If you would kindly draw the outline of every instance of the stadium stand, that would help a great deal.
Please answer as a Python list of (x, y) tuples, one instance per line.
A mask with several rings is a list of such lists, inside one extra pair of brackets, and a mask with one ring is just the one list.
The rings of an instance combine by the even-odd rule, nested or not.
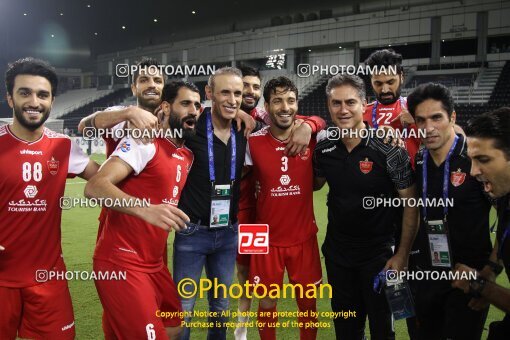
[[(455, 64), (450, 64), (442, 69), (434, 65), (430, 68), (419, 66), (417, 71), (408, 81), (402, 91), (402, 96), (407, 96), (417, 85), (431, 81), (442, 83), (451, 89), (456, 104), (457, 120), (458, 124), (462, 126), (466, 124), (469, 119), (478, 114), (506, 105), (510, 104), (510, 65), (507, 61), (504, 67), (483, 67), (483, 63), (461, 63), (462, 68)], [(314, 114), (320, 116), (329, 123), (331, 122), (327, 108), (325, 93), (327, 78), (319, 78), (313, 86), (313, 90), (306, 95), (299, 103), (300, 113), (306, 115)], [(364, 78), (367, 90), (367, 98), (369, 103), (375, 99), (368, 76)], [(429, 72), (435, 70), (447, 70), (452, 73), (445, 75), (440, 72), (422, 75), (421, 71)], [(472, 66), (480, 66), (482, 68), (473, 71)], [(467, 72), (465, 66), (469, 66), (471, 71)]]
[(106, 95), (93, 101), (88, 102), (84, 105), (80, 106), (60, 117), (60, 119), (64, 119), (64, 128), (69, 130), (71, 133), (77, 130), (77, 126), (82, 118), (94, 112), (107, 107), (111, 106), (118, 105), (122, 102), (129, 96), (131, 96), (131, 88), (124, 88), (113, 91), (111, 91)]
[(110, 94), (114, 91), (112, 90), (100, 90), (93, 88), (87, 88), (81, 89), (71, 90), (59, 95), (56, 99), (51, 112), (51, 117), (55, 119), (59, 118), (70, 112), (71, 112)]

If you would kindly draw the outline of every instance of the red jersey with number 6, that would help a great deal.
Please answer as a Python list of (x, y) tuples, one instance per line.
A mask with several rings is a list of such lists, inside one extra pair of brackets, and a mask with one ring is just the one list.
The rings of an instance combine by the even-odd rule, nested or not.
[[(184, 146), (178, 147), (166, 138), (156, 138), (152, 144), (138, 144), (132, 139), (126, 137), (119, 142), (116, 150), (112, 153), (111, 157), (118, 157), (130, 165), (133, 170), (132, 174), (118, 184), (119, 189), (133, 197), (150, 200), (150, 204), (166, 204), (177, 205), (193, 161), (193, 152)], [(134, 270), (151, 273), (161, 270), (164, 265), (163, 258), (166, 247), (168, 232), (150, 224), (139, 218), (110, 209), (109, 210), (97, 242), (94, 258), (109, 261), (120, 266)]]
[(84, 172), (89, 160), (78, 145), (65, 135), (57, 133), (45, 128), (42, 135), (38, 140), (31, 142), (21, 140), (13, 134), (8, 125), (0, 126), (0, 232), (0, 244), (6, 249), (0, 252), (0, 286), (5, 287), (19, 288), (37, 285), (36, 272), (51, 270), (62, 255), (61, 244), (61, 212), (60, 201), (64, 193), (66, 178)]
[(268, 126), (251, 135), (248, 141), (246, 157), (246, 166), (252, 166), (253, 175), (260, 184), (260, 191), (258, 195), (256, 211), (256, 223), (269, 224), (269, 245), (280, 247), (290, 247), (304, 242), (317, 233), (317, 226), (315, 220), (313, 208), (313, 175), (312, 156), (316, 142), (315, 135), (311, 140), (306, 150), (297, 156), (292, 157), (284, 155), (285, 143), (277, 139), (271, 134)]

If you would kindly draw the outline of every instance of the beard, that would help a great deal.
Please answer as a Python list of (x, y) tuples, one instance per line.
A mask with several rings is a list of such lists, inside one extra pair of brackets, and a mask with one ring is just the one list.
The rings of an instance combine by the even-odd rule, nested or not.
[(253, 96), (254, 100), (254, 103), (249, 105), (244, 103), (245, 94), (244, 96), (243, 94), (243, 100), (241, 103), (241, 109), (247, 113), (248, 113), (257, 106), (260, 99), (260, 97)]
[[(196, 117), (191, 115), (186, 116), (181, 119), (178, 118), (176, 113), (172, 112), (171, 112), (169, 120), (169, 126), (173, 131), (180, 130), (182, 131), (182, 138), (183, 139), (185, 140), (195, 135), (195, 128), (186, 128), (184, 124), (185, 121), (189, 120), (193, 120), (196, 127)], [(177, 138), (177, 139), (181, 139), (181, 138)]]
[(157, 107), (158, 108), (161, 103), (161, 101), (157, 101), (149, 99), (150, 100), (146, 100), (140, 97), (138, 99), (138, 105), (142, 107), (143, 108), (147, 109), (151, 112), (152, 112), (153, 114)]
[[(270, 117), (272, 118), (272, 122), (275, 126), (281, 130), (287, 130), (293, 126), (295, 119), (295, 114), (292, 118), (291, 116), (290, 122), (285, 125), (284, 124), (286, 123), (280, 123), (276, 117)], [(276, 115), (280, 114), (282, 112), (278, 112)], [(289, 114), (291, 113), (287, 112), (285, 113)]]
[[(378, 102), (384, 105), (389, 105), (394, 103), (400, 98), (401, 92), (401, 84), (396, 91), (396, 93), (386, 92), (388, 93), (380, 93), (380, 94), (376, 96)], [(390, 95), (393, 97), (389, 98), (382, 98), (383, 95)]]
[(44, 124), (49, 117), (50, 111), (50, 109), (46, 109), (48, 110), (42, 112), (42, 118), (38, 121), (31, 121), (25, 118), (23, 114), (23, 108), (18, 106), (14, 103), (14, 105), (13, 109), (14, 115), (18, 122), (25, 128), (31, 131), (35, 131), (36, 130)]

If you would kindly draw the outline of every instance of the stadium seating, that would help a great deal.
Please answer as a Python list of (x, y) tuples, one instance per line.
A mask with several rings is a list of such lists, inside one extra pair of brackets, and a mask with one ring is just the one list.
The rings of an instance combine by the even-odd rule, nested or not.
[(67, 128), (71, 131), (76, 131), (80, 120), (90, 114), (98, 110), (100, 110), (113, 105), (118, 105), (129, 96), (131, 96), (131, 88), (125, 88), (112, 91), (110, 90), (108, 94), (101, 97), (93, 101), (88, 101), (85, 105), (81, 105), (73, 110), (68, 112), (59, 118), (64, 120), (64, 128)]
[(100, 90), (93, 88), (88, 88), (84, 89), (71, 90), (66, 92), (58, 96), (52, 108), (51, 117), (55, 119), (59, 118), (68, 113), (79, 108), (97, 100), (113, 92), (113, 90)]
[[(470, 118), (487, 111), (503, 106), (510, 106), (510, 65), (507, 61), (504, 67), (483, 67), (479, 70), (466, 72), (466, 67), (482, 66), (487, 64), (475, 63), (449, 64), (446, 69), (457, 69), (462, 70), (457, 73), (442, 75), (440, 71), (436, 74), (430, 74), (420, 75), (419, 71), (407, 82), (406, 87), (402, 89), (402, 95), (406, 96), (413, 90), (416, 85), (430, 81), (442, 83), (449, 87), (453, 94), (457, 116), (457, 122), (460, 126), (464, 126)], [(331, 122), (327, 108), (325, 89), (328, 78), (318, 78), (313, 86), (313, 90), (306, 95), (299, 103), (299, 113), (307, 115), (319, 115), (329, 123)], [(368, 102), (374, 101), (375, 97), (371, 87), (369, 77), (364, 77), (367, 93)], [(435, 70), (434, 66), (427, 68), (419, 65), (418, 70)]]

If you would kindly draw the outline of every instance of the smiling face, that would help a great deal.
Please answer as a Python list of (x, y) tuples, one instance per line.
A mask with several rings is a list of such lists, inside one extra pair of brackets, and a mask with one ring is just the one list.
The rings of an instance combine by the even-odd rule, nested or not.
[(282, 130), (286, 130), (292, 127), (298, 108), (298, 103), (295, 92), (285, 88), (281, 87), (276, 87), (275, 93), (271, 93), (269, 103), (265, 103), (265, 108), (268, 113), (271, 120), (272, 124)]
[(243, 83), (243, 87), (242, 100), (241, 108), (246, 112), (250, 111), (257, 106), (259, 100), (261, 96), (261, 82), (259, 77), (255, 76), (244, 76), (242, 79)]
[(213, 86), (206, 86), (206, 91), (208, 96), (212, 102), (212, 113), (218, 115), (225, 120), (230, 120), (234, 119), (241, 105), (243, 89), (243, 84), (242, 80), (239, 76), (232, 74), (222, 74), (215, 77)]
[(162, 74), (158, 73), (154, 74), (148, 70), (140, 70), (140, 73), (136, 79), (136, 83), (132, 84), (131, 87), (133, 95), (137, 98), (138, 106), (152, 112), (160, 105), (161, 101), (161, 96), (164, 84), (164, 78)]
[(426, 138), (420, 139), (427, 149), (432, 150), (438, 150), (445, 146), (454, 134), (453, 128), (455, 124), (455, 112), (452, 113), (451, 120), (448, 116), (448, 113), (444, 108), (441, 101), (432, 99), (427, 99), (416, 106), (415, 113), (415, 120), (417, 128), (425, 131)]
[(468, 151), (468, 156), (472, 159), (471, 175), (484, 184), (484, 190), (492, 197), (497, 198), (510, 193), (510, 162), (507, 155), (500, 149), (496, 148), (494, 144), (495, 139), (487, 138), (467, 137)]
[(388, 105), (393, 103), (399, 99), (401, 92), (401, 87), (403, 80), (403, 76), (400, 74), (382, 74), (374, 74), (371, 78), (371, 84), (374, 91), (376, 95), (377, 99), (381, 104)]
[(330, 95), (328, 97), (328, 107), (331, 118), (336, 127), (340, 129), (358, 129), (363, 127), (363, 115), (366, 105), (366, 101), (361, 99), (358, 91), (353, 87), (349, 85), (341, 85), (331, 89)]
[(7, 95), (8, 103), (14, 112), (14, 118), (21, 126), (33, 132), (43, 125), (49, 116), (54, 97), (52, 95), (50, 82), (44, 77), (31, 75), (19, 75), (15, 77), (13, 92), (12, 96)]

